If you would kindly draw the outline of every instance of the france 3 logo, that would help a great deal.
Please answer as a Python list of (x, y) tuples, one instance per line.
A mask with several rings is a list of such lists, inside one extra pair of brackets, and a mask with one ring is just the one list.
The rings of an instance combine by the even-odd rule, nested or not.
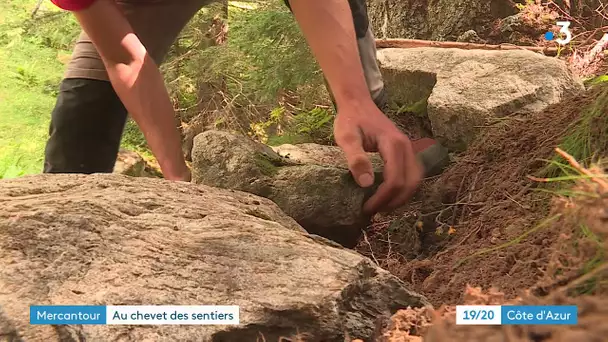
[(560, 45), (566, 45), (571, 42), (572, 38), (572, 33), (570, 30), (571, 21), (559, 21), (555, 24), (561, 28), (559, 32), (563, 37), (565, 34), (565, 38), (559, 37), (556, 40), (556, 34), (555, 36), (554, 32), (550, 31), (545, 34), (545, 38), (547, 41), (551, 41), (555, 40), (556, 43)]

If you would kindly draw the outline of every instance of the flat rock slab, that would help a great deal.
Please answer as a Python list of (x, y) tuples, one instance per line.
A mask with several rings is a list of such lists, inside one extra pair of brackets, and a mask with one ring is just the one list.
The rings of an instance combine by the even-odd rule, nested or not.
[(378, 50), (378, 59), (390, 93), (391, 100), (403, 105), (412, 104), (428, 97), (428, 115), (435, 138), (454, 150), (463, 150), (472, 141), (483, 126), (490, 124), (517, 124), (515, 115), (526, 115), (544, 110), (548, 106), (559, 102), (567, 96), (572, 95), (584, 90), (583, 84), (570, 73), (565, 63), (557, 58), (546, 57), (534, 52), (519, 50), (498, 51), (433, 48), (418, 48), (404, 49), (393, 48)]
[[(429, 304), (423, 297), (409, 290), (404, 283), (356, 253), (309, 235), (294, 221), (269, 200), (242, 192), (218, 189), (194, 184), (120, 175), (51, 175), (47, 174), (0, 181), (0, 335), (16, 341), (255, 341), (260, 333), (269, 341), (277, 341), (280, 336), (293, 336), (296, 332), (313, 334), (312, 341), (344, 341), (345, 337), (368, 339), (373, 333), (377, 317), (389, 315), (399, 308)], [(29, 305), (240, 305), (240, 326), (106, 326), (84, 325), (53, 326), (29, 324)]]

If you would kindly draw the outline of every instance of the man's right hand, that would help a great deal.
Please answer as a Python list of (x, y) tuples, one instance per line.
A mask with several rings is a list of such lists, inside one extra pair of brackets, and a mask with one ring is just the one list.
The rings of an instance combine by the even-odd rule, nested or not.
[(338, 113), (334, 125), (334, 134), (336, 142), (344, 151), (352, 175), (361, 187), (368, 187), (374, 184), (374, 174), (371, 163), (366, 152), (379, 152), (384, 162), (383, 182), (379, 187), (377, 191), (364, 205), (364, 211), (371, 215), (377, 212), (393, 210), (405, 204), (415, 192), (422, 178), (423, 171), (415, 156), (412, 144), (408, 137), (399, 130), (389, 118), (385, 116), (369, 98), (362, 103), (349, 104), (345, 103), (338, 104)]

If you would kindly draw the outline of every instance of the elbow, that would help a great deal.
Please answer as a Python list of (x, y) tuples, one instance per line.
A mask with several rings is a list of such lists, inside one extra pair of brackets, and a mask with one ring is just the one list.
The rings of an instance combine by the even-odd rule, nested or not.
[(146, 65), (151, 62), (145, 48), (138, 40), (136, 42), (130, 41), (129, 42), (126, 36), (121, 45), (121, 49), (117, 49), (115, 53), (105, 56), (104, 57), (106, 68), (111, 79), (117, 80), (122, 84), (129, 86), (133, 85)]
[(106, 67), (110, 80), (118, 83), (129, 88), (133, 87), (137, 80), (140, 76), (144, 67), (145, 60), (142, 58), (136, 58), (126, 62), (111, 62), (106, 65)]

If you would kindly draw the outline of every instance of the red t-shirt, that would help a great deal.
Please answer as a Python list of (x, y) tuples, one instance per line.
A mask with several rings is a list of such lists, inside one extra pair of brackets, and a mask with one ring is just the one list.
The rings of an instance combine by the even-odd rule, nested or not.
[(92, 3), (96, 1), (97, 0), (51, 0), (51, 2), (60, 8), (65, 10), (72, 11), (76, 11), (85, 9), (89, 7)]

